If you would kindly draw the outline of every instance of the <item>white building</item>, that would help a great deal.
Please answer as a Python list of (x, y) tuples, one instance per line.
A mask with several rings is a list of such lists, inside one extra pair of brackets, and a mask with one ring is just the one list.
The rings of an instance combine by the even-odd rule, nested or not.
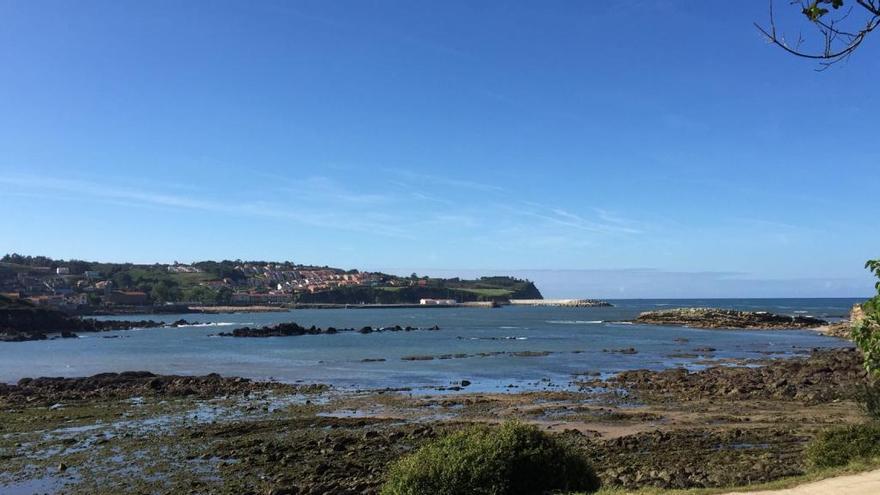
[(420, 299), (420, 305), (437, 305), (450, 306), (457, 305), (457, 301), (453, 299)]

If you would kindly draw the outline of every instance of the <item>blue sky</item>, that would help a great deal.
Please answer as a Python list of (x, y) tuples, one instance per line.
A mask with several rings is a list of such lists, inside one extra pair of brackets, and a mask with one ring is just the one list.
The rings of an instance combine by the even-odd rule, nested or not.
[(810, 62), (790, 57), (763, 42), (751, 24), (767, 18), (764, 2), (731, 7), (725, 2), (414, 2), (410, 1), (96, 2), (0, 1), (0, 205), (0, 251), (91, 259), (143, 262), (232, 258), (274, 259), (407, 273), (468, 274), (515, 272), (530, 275), (552, 296), (642, 297), (701, 296), (863, 296), (873, 289), (863, 261), (880, 255), (876, 188), (880, 163), (876, 134), (880, 40), (869, 39), (849, 62), (818, 74)]

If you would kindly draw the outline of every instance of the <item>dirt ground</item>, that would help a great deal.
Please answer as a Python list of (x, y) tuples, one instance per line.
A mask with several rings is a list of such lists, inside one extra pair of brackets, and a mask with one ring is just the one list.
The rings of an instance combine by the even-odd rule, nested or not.
[(830, 495), (875, 495), (880, 493), (880, 470), (832, 478), (802, 485), (787, 489), (752, 492), (733, 492), (724, 495)]

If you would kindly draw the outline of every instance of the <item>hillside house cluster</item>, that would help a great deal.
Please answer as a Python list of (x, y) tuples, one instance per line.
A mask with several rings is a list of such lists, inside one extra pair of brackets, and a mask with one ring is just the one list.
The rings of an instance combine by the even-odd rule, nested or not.
[(16, 271), (3, 271), (0, 277), (0, 294), (8, 298), (26, 300), (38, 306), (67, 311), (74, 311), (97, 301), (110, 305), (144, 305), (149, 303), (149, 297), (145, 292), (116, 290), (111, 280), (103, 279), (98, 271), (85, 271), (79, 274), (72, 273), (69, 267), (58, 267), (54, 269), (38, 266)]
[[(192, 288), (201, 286), (218, 294), (218, 299), (237, 305), (266, 304), (283, 304), (295, 301), (298, 294), (322, 292), (346, 287), (413, 286), (426, 286), (427, 279), (404, 279), (380, 273), (349, 271), (327, 267), (297, 265), (290, 263), (237, 262), (217, 269), (215, 273), (224, 277), (212, 278), (210, 265), (173, 263), (168, 265), (128, 266), (122, 270), (114, 269), (109, 275), (77, 262), (73, 263), (58, 261), (49, 266), (37, 266), (0, 262), (0, 293), (31, 300), (37, 304), (68, 310), (97, 305), (118, 306), (140, 306), (154, 304), (150, 294), (133, 288), (132, 277), (127, 270), (161, 272), (177, 287), (175, 294), (182, 298), (194, 293)], [(186, 304), (199, 302), (182, 300), (172, 302)], [(152, 275), (154, 284), (164, 276)], [(225, 292), (225, 300), (219, 297)]]
[[(246, 282), (242, 287), (230, 283), (225, 286), (235, 289), (231, 300), (232, 304), (278, 304), (292, 301), (297, 293), (313, 293), (348, 286), (377, 286), (386, 281), (387, 276), (376, 273), (354, 271), (350, 272), (324, 267), (308, 267), (298, 266), (288, 263), (282, 264), (274, 263), (262, 264), (246, 263), (234, 267), (245, 276)], [(216, 287), (217, 281), (206, 281), (203, 285)]]

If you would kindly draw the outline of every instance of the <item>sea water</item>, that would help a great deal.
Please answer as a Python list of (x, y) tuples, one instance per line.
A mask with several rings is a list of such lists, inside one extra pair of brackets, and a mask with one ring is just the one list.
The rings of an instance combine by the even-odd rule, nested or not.
[[(211, 374), (290, 382), (323, 383), (346, 389), (405, 388), (428, 390), (470, 382), (469, 390), (521, 390), (565, 388), (578, 376), (598, 373), (604, 375), (630, 369), (660, 369), (678, 366), (700, 368), (713, 360), (785, 357), (808, 353), (811, 349), (850, 346), (849, 342), (821, 335), (811, 330), (762, 331), (712, 330), (624, 323), (642, 311), (678, 307), (715, 307), (811, 316), (833, 320), (845, 317), (857, 299), (694, 299), (686, 300), (613, 300), (614, 307), (577, 308), (547, 307), (363, 309), (301, 309), (279, 313), (156, 315), (127, 315), (118, 319), (173, 321), (182, 318), (201, 323), (195, 326), (80, 334), (80, 338), (0, 344), (0, 381), (13, 382), (25, 376), (82, 376), (111, 371), (145, 370), (160, 374)], [(260, 326), (293, 320), (304, 326), (347, 328), (394, 326), (440, 327), (440, 331), (357, 333), (261, 338), (239, 338), (215, 336), (241, 326)], [(633, 347), (635, 354), (614, 352)], [(414, 360), (402, 359), (414, 356), (434, 358)]]

